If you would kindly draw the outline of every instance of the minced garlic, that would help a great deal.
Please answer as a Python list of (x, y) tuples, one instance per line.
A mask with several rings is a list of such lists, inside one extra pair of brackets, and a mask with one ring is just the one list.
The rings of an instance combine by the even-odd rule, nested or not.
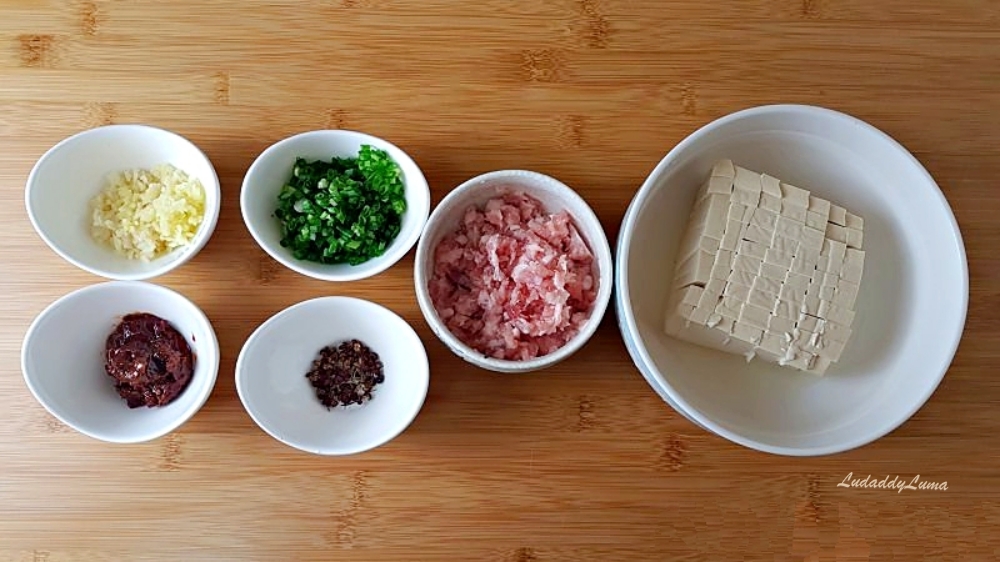
[(162, 256), (191, 242), (203, 220), (205, 205), (205, 191), (200, 181), (169, 164), (160, 164), (149, 170), (139, 169), (122, 171), (111, 175), (102, 191), (91, 200), (92, 222), (92, 235), (99, 241), (109, 245), (128, 258), (148, 261)]

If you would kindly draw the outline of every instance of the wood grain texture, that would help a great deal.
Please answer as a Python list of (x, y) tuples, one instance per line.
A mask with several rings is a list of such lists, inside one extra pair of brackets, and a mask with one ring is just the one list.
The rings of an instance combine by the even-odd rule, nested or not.
[[(751, 0), (744, 2), (621, 0), (483, 0), (280, 0), (271, 2), (112, 0), (0, 0), (0, 314), (0, 561), (237, 560), (480, 560), (502, 562), (649, 560), (1000, 560), (999, 385), (995, 376), (1000, 363), (1000, 148), (1000, 4), (989, 0)], [(614, 238), (628, 202), (646, 175), (669, 148), (705, 122), (740, 108), (773, 102), (813, 103), (852, 113), (894, 135), (925, 164), (944, 190), (963, 230), (970, 263), (971, 301), (965, 338), (949, 374), (931, 400), (907, 424), (873, 445), (825, 459), (787, 459), (746, 450), (700, 430), (667, 407), (634, 370), (610, 314), (590, 345), (546, 374), (510, 378), (475, 370), (449, 353), (427, 328), (412, 296), (412, 255), (376, 279), (336, 285), (307, 280), (279, 266), (256, 247), (239, 219), (238, 196), (242, 175), (262, 148), (291, 133), (324, 127), (356, 128), (393, 140), (422, 164), (436, 202), (462, 180), (490, 169), (521, 167), (553, 174), (580, 190)], [(206, 407), (177, 433), (147, 444), (116, 448), (66, 430), (33, 401), (20, 376), (18, 348), (28, 323), (45, 305), (68, 291), (99, 281), (58, 259), (31, 230), (23, 208), (23, 184), (33, 162), (53, 143), (86, 127), (130, 121), (175, 129), (198, 143), (215, 163), (222, 181), (224, 204), (215, 237), (194, 261), (157, 281), (186, 293), (204, 309), (216, 327), (222, 349), (219, 381)], [(246, 336), (269, 315), (294, 302), (331, 293), (379, 300), (413, 323), (429, 349), (433, 376), (426, 406), (409, 430), (385, 447), (346, 460), (317, 458), (290, 450), (259, 431), (240, 406), (233, 383), (234, 360)], [(946, 493), (865, 491), (836, 487), (849, 472), (948, 481)]]

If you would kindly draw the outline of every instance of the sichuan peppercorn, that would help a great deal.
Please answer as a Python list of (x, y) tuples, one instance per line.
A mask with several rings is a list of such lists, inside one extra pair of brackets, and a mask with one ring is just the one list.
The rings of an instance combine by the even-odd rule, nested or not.
[(314, 388), (321, 403), (329, 409), (338, 406), (347, 406), (353, 404), (363, 404), (372, 398), (372, 392), (375, 386), (384, 382), (384, 368), (379, 356), (360, 340), (354, 339), (338, 344), (325, 347), (320, 351), (306, 376)]

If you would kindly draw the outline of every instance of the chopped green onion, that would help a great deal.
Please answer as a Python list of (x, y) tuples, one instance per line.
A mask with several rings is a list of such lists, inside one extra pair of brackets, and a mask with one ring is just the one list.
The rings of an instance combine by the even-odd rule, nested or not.
[(356, 158), (333, 158), (328, 161), (311, 161), (301, 158), (296, 159), (292, 177), (279, 193), (275, 215), (281, 222), (282, 232), (281, 245), (290, 249), (296, 259), (329, 264), (360, 264), (383, 254), (399, 233), (406, 208), (405, 190), (400, 168), (385, 151), (364, 144)]

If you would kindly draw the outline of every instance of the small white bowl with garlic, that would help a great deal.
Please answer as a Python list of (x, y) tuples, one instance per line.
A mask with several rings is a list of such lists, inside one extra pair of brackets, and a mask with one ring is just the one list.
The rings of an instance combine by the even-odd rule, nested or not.
[(193, 143), (179, 134), (156, 127), (138, 124), (121, 124), (93, 128), (68, 137), (45, 152), (30, 171), (25, 187), (25, 205), (31, 224), (45, 243), (61, 258), (83, 270), (112, 280), (145, 280), (165, 274), (189, 261), (206, 245), (216, 226), (220, 209), (221, 191), (216, 171), (207, 156)]

